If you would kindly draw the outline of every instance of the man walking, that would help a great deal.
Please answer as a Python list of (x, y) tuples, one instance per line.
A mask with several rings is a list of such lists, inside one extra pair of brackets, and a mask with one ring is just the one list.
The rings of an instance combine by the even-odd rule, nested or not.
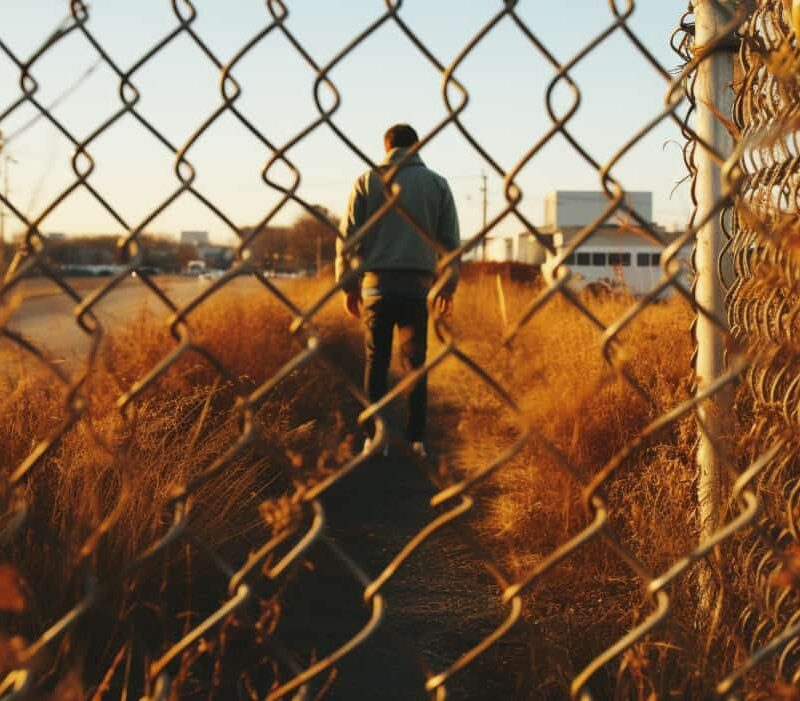
[[(433, 282), (437, 259), (437, 252), (394, 207), (383, 215), (358, 244), (354, 253), (362, 262), (360, 279), (352, 281), (345, 286), (345, 307), (348, 314), (364, 321), (366, 358), (364, 378), (365, 392), (372, 403), (386, 395), (394, 327), (398, 328), (403, 365), (407, 370), (422, 367), (426, 357), (428, 311), (426, 299)], [(337, 239), (336, 280), (340, 281), (347, 268), (343, 253), (344, 239), (354, 234), (387, 201), (381, 174), (403, 160), (393, 180), (401, 189), (398, 203), (425, 232), (450, 252), (460, 245), (459, 227), (452, 193), (445, 179), (426, 167), (417, 152), (408, 156), (408, 149), (419, 141), (415, 130), (405, 123), (390, 127), (384, 136), (385, 159), (376, 172), (369, 171), (357, 179), (351, 193), (347, 211), (341, 222), (342, 239)], [(427, 408), (427, 376), (422, 376), (410, 392), (406, 436), (413, 452), (420, 457), (426, 457), (424, 442)], [(447, 286), (434, 302), (435, 312), (449, 315), (457, 280), (454, 273)], [(365, 451), (371, 444), (367, 438)]]

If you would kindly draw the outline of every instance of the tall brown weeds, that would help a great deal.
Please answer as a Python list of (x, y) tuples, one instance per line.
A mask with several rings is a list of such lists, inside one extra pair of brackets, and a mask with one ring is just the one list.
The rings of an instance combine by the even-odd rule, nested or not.
[[(74, 606), (85, 594), (87, 565), (98, 582), (111, 578), (164, 533), (171, 518), (170, 496), (236, 443), (239, 432), (237, 394), (251, 392), (274, 374), (302, 348), (290, 334), (291, 314), (256, 285), (221, 292), (189, 316), (192, 341), (214, 355), (233, 375), (225, 380), (201, 354), (189, 352), (133, 402), (133, 411), (122, 417), (116, 401), (178, 345), (163, 321), (143, 316), (108, 337), (80, 392), (89, 409), (48, 455), (34, 467), (23, 487), (30, 510), (24, 527), (3, 557), (17, 569), (26, 596), (25, 615), (14, 628), (29, 641)], [(346, 431), (355, 424), (356, 405), (343, 389), (342, 381), (317, 360), (291, 374), (268, 395), (258, 414), (258, 440), (192, 496), (191, 531), (237, 565), (270, 534), (268, 520), (278, 501), (285, 500), (348, 458), (353, 439)], [(180, 638), (187, 614), (197, 621), (220, 604), (225, 583), (209, 561), (197, 556), (190, 559), (179, 544), (129, 578), (126, 588), (102, 603), (101, 614), (87, 617), (63, 643), (85, 650), (67, 655), (91, 681), (109, 664), (126, 637), (142, 638), (156, 655), (164, 642)], [(64, 417), (66, 393), (48, 372), (6, 347), (7, 369), (0, 404), (0, 451), (3, 469), (8, 475)], [(336, 311), (324, 311), (320, 319), (326, 352), (347, 369), (356, 350)], [(119, 502), (121, 506), (111, 529), (103, 535), (89, 561), (85, 554), (86, 540)], [(141, 622), (146, 610), (158, 611), (159, 625)], [(312, 298), (316, 290), (309, 284), (295, 294)], [(87, 656), (89, 641), (100, 648)], [(77, 375), (84, 370), (77, 365), (70, 370)]]
[[(122, 566), (163, 532), (169, 515), (165, 508), (171, 491), (209, 465), (237, 438), (236, 394), (200, 355), (188, 354), (135, 402), (136, 414), (125, 423), (114, 406), (117, 399), (176, 345), (164, 326), (144, 317), (111, 337), (85, 385), (90, 411), (34, 473), (26, 488), (32, 508), (23, 543), (10, 554), (22, 575), (29, 603), (24, 634), (30, 637), (73, 605), (81, 591), (79, 552), (86, 538), (119, 496), (121, 470), (129, 478), (130, 496), (115, 527), (103, 539), (92, 566), (100, 578)], [(566, 302), (555, 298), (530, 320), (509, 351), (498, 350), (504, 329), (495, 276), (467, 276), (457, 297), (454, 327), (460, 346), (508, 388), (537, 430), (559, 447), (587, 480), (651, 421), (685, 398), (690, 387), (690, 308), (677, 300), (650, 305), (619, 339), (625, 367), (653, 400), (645, 401), (603, 361), (599, 331)], [(236, 563), (268, 535), (268, 523), (292, 494), (342, 462), (355, 447), (357, 407), (325, 365), (317, 363), (293, 374), (270, 394), (259, 414), (261, 441), (195, 494), (193, 530)], [(531, 627), (531, 667), (518, 671), (533, 698), (563, 698), (574, 674), (650, 611), (638, 578), (600, 542), (586, 545), (547, 575), (527, 596), (526, 618)], [(474, 525), (487, 545), (513, 574), (518, 576), (587, 524), (577, 486), (535, 439), (481, 489)], [(616, 530), (624, 544), (654, 571), (661, 571), (694, 544), (691, 451), (695, 428), (689, 418), (674, 425), (620, 467), (604, 487)], [(106, 671), (132, 628), (156, 650), (187, 625), (177, 610), (197, 621), (204, 606), (216, 606), (225, 590), (208, 564), (177, 549), (157, 567), (146, 568), (107, 612), (105, 651), (85, 666)], [(298, 351), (289, 334), (290, 315), (265, 295), (240, 290), (220, 294), (189, 317), (193, 338), (231, 369), (240, 388), (256, 388)], [(441, 449), (445, 466), (460, 473), (484, 464), (505, 448), (517, 433), (516, 422), (479, 380), (452, 362), (432, 373), (432, 441)], [(669, 630), (627, 653), (617, 670), (608, 670), (604, 686), (626, 698), (695, 693), (704, 682), (676, 671), (691, 663), (701, 643), (692, 636), (689, 583), (680, 584)], [(13, 468), (62, 417), (64, 396), (46, 374), (27, 371), (8, 381), (0, 405), (0, 449), (5, 469)], [(355, 324), (345, 323), (337, 305), (331, 305), (318, 320), (333, 358), (356, 382), (360, 371), (360, 341)], [(514, 319), (537, 291), (533, 283), (503, 281), (505, 315)], [(606, 324), (620, 317), (634, 300), (624, 297), (586, 298), (591, 311)], [(310, 299), (320, 290), (303, 282), (294, 291)], [(159, 612), (154, 626), (149, 609)], [(109, 453), (100, 444), (118, 445)]]
[[(454, 331), (462, 347), (508, 389), (536, 431), (560, 449), (586, 482), (652, 421), (687, 397), (691, 382), (690, 307), (676, 298), (649, 306), (621, 336), (617, 357), (653, 401), (646, 401), (603, 359), (601, 333), (589, 320), (558, 296), (533, 316), (508, 351), (502, 351), (503, 315), (495, 277), (471, 281), (459, 296)], [(571, 678), (595, 656), (645, 617), (650, 609), (637, 577), (609, 548), (592, 541), (546, 575), (526, 597), (533, 659), (527, 680), (530, 699), (565, 698)], [(604, 488), (615, 530), (624, 544), (654, 572), (660, 572), (695, 546), (691, 448), (695, 428), (690, 417), (672, 426), (619, 467)], [(482, 491), (476, 527), (513, 576), (520, 576), (588, 524), (577, 485), (535, 437), (517, 457), (497, 471)], [(517, 421), (474, 375), (451, 363), (434, 378), (435, 390), (448, 406), (465, 407), (443, 441), (456, 446), (452, 469), (466, 472), (487, 463), (512, 443), (519, 429)], [(672, 617), (672, 631), (636, 648), (623, 659), (618, 680), (610, 669), (604, 687), (610, 695), (615, 687), (620, 698), (647, 697), (652, 691), (660, 697), (694, 693), (696, 677), (677, 673), (703, 645), (692, 638), (691, 585), (675, 593), (678, 613)], [(507, 316), (513, 321), (539, 291), (536, 285), (511, 282), (506, 278), (500, 281)], [(620, 318), (636, 300), (623, 296), (585, 297), (584, 303), (606, 325)]]

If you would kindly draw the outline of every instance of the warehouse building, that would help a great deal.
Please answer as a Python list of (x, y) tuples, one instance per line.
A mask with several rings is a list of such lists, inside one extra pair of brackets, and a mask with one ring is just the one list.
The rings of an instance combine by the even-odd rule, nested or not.
[(186, 230), (180, 232), (180, 243), (197, 246), (209, 246), (209, 235), (208, 231), (194, 230)]
[[(566, 258), (566, 262), (573, 274), (573, 280), (578, 287), (591, 283), (601, 283), (624, 286), (636, 294), (644, 294), (653, 288), (661, 278), (662, 272), (660, 267), (662, 248), (641, 234), (626, 226), (625, 214), (618, 211), (617, 215), (607, 218), (580, 247)], [(556, 191), (548, 195), (545, 201), (545, 223), (540, 230), (557, 254), (552, 256), (528, 231), (517, 236), (516, 259), (522, 262), (540, 264), (545, 275), (552, 274), (553, 261), (567, 249), (583, 229), (600, 217), (609, 204), (608, 196), (602, 192), (570, 191)], [(645, 221), (652, 222), (652, 192), (630, 192), (626, 194), (626, 203)], [(650, 226), (668, 243), (679, 234), (669, 232), (654, 224)], [(679, 252), (679, 260), (688, 264), (690, 247)]]

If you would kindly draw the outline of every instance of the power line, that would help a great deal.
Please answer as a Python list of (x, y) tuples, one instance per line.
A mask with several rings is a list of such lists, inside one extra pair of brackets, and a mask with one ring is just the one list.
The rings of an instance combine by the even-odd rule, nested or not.
[[(355, 178), (338, 178), (336, 179), (328, 179), (319, 181), (307, 180), (301, 181), (301, 186), (316, 187), (321, 187), (336, 186), (344, 184), (352, 184)], [(451, 175), (441, 174), (447, 181), (456, 180), (466, 180), (464, 179), (475, 180), (485, 178), (485, 174), (471, 174)], [(503, 188), (497, 187), (498, 191)]]
[[(102, 57), (98, 57), (98, 59), (91, 65), (85, 71), (74, 83), (63, 92), (51, 103), (45, 107), (45, 112), (50, 112), (56, 108), (61, 104), (73, 93), (90, 77), (103, 61)], [(31, 128), (44, 117), (44, 113), (40, 112), (6, 137), (4, 142), (7, 144), (23, 134)]]

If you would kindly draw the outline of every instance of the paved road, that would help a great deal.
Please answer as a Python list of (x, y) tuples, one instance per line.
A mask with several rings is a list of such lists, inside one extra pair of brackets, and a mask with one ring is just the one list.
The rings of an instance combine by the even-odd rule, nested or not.
[[(21, 292), (21, 303), (15, 309), (8, 326), (48, 353), (53, 359), (70, 363), (80, 360), (88, 351), (90, 344), (89, 338), (76, 322), (74, 315), (75, 302), (51, 282), (42, 280), (31, 280)], [(131, 278), (113, 290), (96, 308), (96, 312), (106, 332), (112, 332), (143, 314), (164, 316), (168, 313), (167, 309), (155, 295), (139, 280)], [(174, 303), (181, 305), (187, 303), (209, 283), (198, 278), (185, 278), (177, 276), (160, 276), (155, 279)], [(109, 279), (82, 278), (69, 281), (82, 295), (86, 295)]]

